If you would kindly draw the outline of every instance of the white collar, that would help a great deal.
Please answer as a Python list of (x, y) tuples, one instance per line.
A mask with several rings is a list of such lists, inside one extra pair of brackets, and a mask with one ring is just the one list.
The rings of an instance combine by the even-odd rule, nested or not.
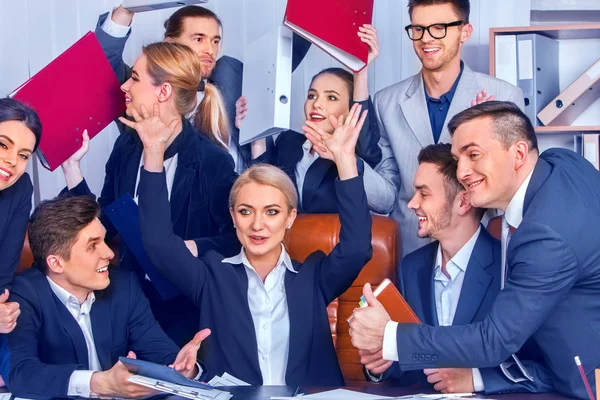
[(47, 275), (46, 277), (50, 285), (51, 289), (65, 307), (69, 308), (69, 304), (76, 304), (80, 307), (81, 311), (85, 311), (89, 312), (93, 303), (95, 302), (95, 295), (93, 291), (90, 292), (83, 303), (79, 305), (79, 300), (73, 295), (65, 289), (56, 283), (50, 278)]
[(523, 218), (523, 214), (524, 202), (527, 189), (533, 173), (533, 169), (523, 182), (509, 203), (506, 209), (505, 213), (505, 217), (509, 225), (515, 228), (518, 228)]
[[(461, 271), (466, 272), (467, 267), (473, 250), (481, 230), (481, 224), (474, 234), (458, 251), (449, 261), (448, 259), (447, 265), (451, 263), (457, 266)], [(441, 245), (438, 243), (438, 248), (435, 267), (436, 276), (441, 273), (442, 253)], [(451, 281), (455, 278), (458, 273), (458, 271), (453, 272), (447, 269), (448, 272), (451, 276)]]
[[(222, 263), (238, 264), (242, 264), (253, 270), (256, 270), (251, 264), (246, 256), (244, 248), (242, 246), (240, 253), (236, 256), (223, 259)], [(291, 259), (282, 243), (281, 245), (282, 250), (276, 265), (276, 267), (282, 264), (291, 272), (298, 273), (293, 267)]]

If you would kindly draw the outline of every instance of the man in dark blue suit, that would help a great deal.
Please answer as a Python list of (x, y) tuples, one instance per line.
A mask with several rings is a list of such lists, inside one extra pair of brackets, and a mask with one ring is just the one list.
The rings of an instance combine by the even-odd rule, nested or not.
[(521, 348), (529, 337), (537, 345), (548, 367), (555, 390), (570, 397), (587, 398), (587, 392), (572, 357), (579, 355), (591, 387), (595, 388), (594, 370), (600, 363), (600, 252), (598, 228), (600, 224), (600, 173), (587, 161), (572, 151), (552, 148), (539, 155), (534, 129), (528, 118), (514, 104), (494, 101), (481, 104), (457, 114), (448, 125), (453, 136), (452, 151), (458, 162), (457, 177), (468, 190), (473, 206), (505, 210), (503, 241), (506, 274), (506, 285), (483, 320), (469, 325), (444, 327), (393, 323), (382, 308), (370, 307), (356, 311), (351, 325), (352, 339), (355, 346), (373, 352), (382, 348), (385, 339), (395, 342), (396, 357), (402, 370), (444, 367), (485, 367), (497, 365)]
[(135, 275), (122, 267), (109, 271), (109, 261), (114, 255), (104, 242), (105, 230), (98, 218), (100, 211), (99, 205), (87, 196), (70, 196), (43, 202), (35, 211), (30, 222), (29, 235), (33, 255), (40, 269), (34, 268), (15, 278), (11, 300), (19, 303), (22, 311), (16, 328), (8, 337), (11, 355), (7, 385), (15, 396), (31, 398), (48, 398), (72, 396), (89, 397), (93, 395), (105, 397), (138, 397), (152, 394), (151, 390), (126, 381), (130, 374), (118, 358), (124, 356), (139, 358), (161, 364), (172, 364), (174, 368), (189, 377), (199, 377), (202, 371), (196, 363), (197, 352), (203, 339), (210, 334), (209, 330), (202, 330), (181, 350), (167, 337), (154, 318)]
[[(484, 209), (472, 207), (467, 193), (456, 177), (456, 163), (452, 156), (450, 144), (435, 144), (424, 147), (417, 156), (419, 164), (413, 183), (416, 191), (408, 206), (419, 218), (418, 237), (437, 240), (405, 256), (398, 271), (398, 282), (401, 293), (423, 323), (435, 326), (464, 325), (484, 319), (501, 287), (501, 264), (500, 242), (492, 237), (480, 223)], [(530, 361), (523, 361), (524, 366), (534, 375), (534, 380), (524, 379), (519, 382), (502, 367), (482, 368), (449, 368), (402, 372), (395, 362), (381, 360), (381, 356), (371, 355), (361, 350), (362, 361), (366, 364), (368, 375), (372, 380), (393, 379), (395, 384), (402, 386), (418, 386), (450, 393), (478, 392), (495, 393), (506, 391), (526, 391), (539, 392), (553, 390), (545, 367)], [(385, 370), (381, 377), (374, 375)], [(524, 354), (522, 358), (530, 357)]]

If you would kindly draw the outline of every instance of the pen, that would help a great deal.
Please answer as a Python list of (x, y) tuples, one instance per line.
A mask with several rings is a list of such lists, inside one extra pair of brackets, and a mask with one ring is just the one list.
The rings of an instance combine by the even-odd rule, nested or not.
[(577, 366), (582, 379), (586, 388), (590, 400), (595, 400), (595, 399), (585, 373), (580, 360), (579, 356), (575, 356), (574, 359)]

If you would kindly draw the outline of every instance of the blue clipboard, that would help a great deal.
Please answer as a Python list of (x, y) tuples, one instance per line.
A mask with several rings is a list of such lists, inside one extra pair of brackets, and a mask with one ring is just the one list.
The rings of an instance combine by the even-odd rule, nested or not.
[(142, 241), (139, 220), (139, 213), (137, 204), (129, 194), (126, 194), (121, 197), (103, 209), (104, 214), (107, 216), (119, 233), (121, 238), (133, 254), (143, 270), (159, 293), (163, 300), (167, 300), (181, 295), (180, 291), (163, 276), (158, 271), (149, 258), (146, 252)]
[(151, 362), (123, 357), (119, 357), (119, 361), (126, 367), (128, 371), (134, 374), (175, 384), (185, 386), (209, 390), (213, 390), (214, 388), (206, 384), (204, 384), (195, 380), (189, 379), (174, 369), (170, 367), (157, 364)]

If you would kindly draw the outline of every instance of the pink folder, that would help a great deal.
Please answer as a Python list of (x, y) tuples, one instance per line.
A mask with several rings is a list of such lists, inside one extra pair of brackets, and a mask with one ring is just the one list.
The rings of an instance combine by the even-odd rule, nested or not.
[(81, 135), (86, 128), (91, 139), (125, 111), (124, 95), (121, 91), (119, 82), (94, 33), (89, 32), (35, 75), (12, 92), (9, 96), (28, 104), (36, 110), (42, 122), (42, 138), (38, 150), (38, 155), (43, 166), (52, 171), (67, 159), (81, 147)]

